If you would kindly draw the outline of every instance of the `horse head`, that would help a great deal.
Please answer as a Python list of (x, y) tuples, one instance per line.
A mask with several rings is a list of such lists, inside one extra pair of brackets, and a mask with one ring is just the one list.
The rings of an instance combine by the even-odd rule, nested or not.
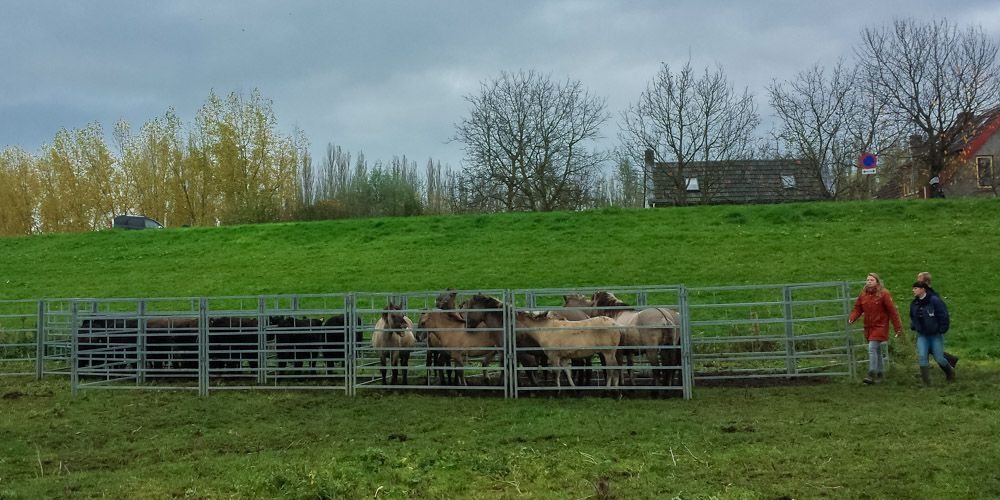
[(592, 300), (581, 294), (569, 294), (563, 296), (564, 300), (563, 307), (571, 309), (565, 312), (566, 319), (577, 320), (581, 319), (580, 315), (588, 317), (593, 316), (593, 304)]
[(428, 336), (429, 332), (428, 328), (432, 329), (431, 321), (433, 312), (431, 311), (425, 310), (421, 312), (417, 325), (417, 329), (414, 333), (417, 341), (424, 341)]
[(402, 335), (406, 328), (407, 327), (404, 314), (400, 312), (403, 306), (394, 304), (390, 300), (388, 307), (382, 314), (382, 318), (386, 329), (398, 335)]
[[(502, 309), (502, 303), (498, 300), (492, 297), (482, 294), (477, 294), (463, 304), (466, 310), (465, 317), (465, 322), (466, 328), (472, 329), (478, 327), (480, 323), (486, 322), (489, 324), (491, 318), (495, 319), (500, 316), (502, 324), (502, 316), (500, 312), (495, 310)], [(489, 325), (495, 327), (500, 325)]]
[(446, 310), (455, 309), (457, 292), (454, 288), (449, 288), (437, 296), (436, 301), (436, 306), (437, 308)]
[(616, 297), (613, 293), (606, 291), (599, 291), (594, 293), (591, 302), (594, 308), (618, 308), (616, 309), (599, 309), (595, 312), (599, 315), (614, 317), (618, 316), (623, 311), (619, 308), (625, 307), (629, 305)]

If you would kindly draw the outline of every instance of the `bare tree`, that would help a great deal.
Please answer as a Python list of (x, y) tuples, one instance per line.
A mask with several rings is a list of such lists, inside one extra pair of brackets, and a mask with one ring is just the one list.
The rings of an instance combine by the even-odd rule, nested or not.
[(863, 29), (861, 45), (856, 49), (864, 76), (872, 81), (875, 91), (892, 105), (888, 110), (892, 119), (915, 135), (922, 144), (915, 152), (926, 165), (930, 176), (936, 176), (944, 168), (949, 154), (968, 132), (976, 116), (1000, 104), (1000, 80), (997, 75), (997, 43), (976, 26), (963, 30), (946, 20), (922, 23), (912, 19), (901, 19), (888, 26)]
[[(734, 90), (720, 66), (711, 72), (707, 68), (701, 77), (697, 77), (689, 61), (676, 73), (665, 63), (636, 103), (622, 114), (620, 138), (626, 154), (647, 169), (645, 176), (660, 175), (673, 188), (666, 193), (677, 204), (686, 203), (688, 187), (686, 174), (693, 162), (725, 162), (749, 158), (758, 144), (753, 134), (760, 121), (752, 96), (745, 88), (741, 94)], [(701, 178), (698, 186), (703, 198), (708, 199), (715, 190), (719, 175), (710, 174)], [(647, 149), (653, 152), (653, 165), (668, 163), (673, 167), (665, 171), (651, 172), (645, 162)]]
[(797, 74), (792, 80), (782, 83), (774, 82), (768, 88), (770, 103), (781, 122), (776, 134), (786, 154), (804, 162), (823, 187), (828, 198), (835, 199), (854, 196), (857, 185), (857, 159), (862, 152), (878, 153), (894, 144), (898, 134), (892, 122), (887, 122), (887, 102), (865, 79), (859, 78), (857, 70), (847, 68), (842, 59), (828, 72), (818, 64)]
[(465, 96), (471, 107), (470, 116), (458, 123), (455, 139), (464, 144), (467, 174), (487, 182), (473, 184), (477, 196), (493, 199), (504, 210), (549, 210), (577, 208), (584, 202), (588, 184), (601, 164), (608, 158), (606, 153), (592, 149), (592, 141), (598, 138), (600, 126), (608, 119), (604, 100), (590, 95), (579, 81), (553, 82), (550, 78), (531, 71), (515, 73), (503, 72), (497, 79), (482, 82), (480, 94)]

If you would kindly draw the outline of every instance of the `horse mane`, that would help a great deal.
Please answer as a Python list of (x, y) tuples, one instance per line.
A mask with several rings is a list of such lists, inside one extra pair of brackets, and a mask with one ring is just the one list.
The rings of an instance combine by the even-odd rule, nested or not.
[(536, 321), (552, 319), (548, 311), (517, 311), (517, 316), (521, 319), (531, 320)]
[[(613, 293), (606, 291), (599, 291), (594, 293), (592, 299), (592, 303), (595, 308), (602, 307), (611, 307), (620, 308), (630, 306), (626, 303), (617, 298)], [(614, 317), (618, 315), (626, 309), (599, 309), (598, 312), (601, 315)]]
[(495, 298), (484, 294), (476, 294), (468, 303), (471, 305), (476, 304), (476, 308), (489, 309), (498, 309), (502, 308), (502, 302)]
[(613, 293), (605, 291), (599, 291), (594, 293), (592, 300), (593, 306), (601, 306), (608, 307), (606, 306), (619, 307), (628, 306), (630, 305), (617, 298)]
[(436, 299), (436, 304), (438, 308), (445, 309), (454, 309), (455, 302), (455, 298), (457, 294), (456, 289), (452, 288), (448, 288), (447, 290), (439, 294)]
[(565, 304), (573, 300), (577, 300), (581, 302), (587, 302), (588, 304), (592, 304), (592, 299), (582, 294), (569, 294), (563, 296)]

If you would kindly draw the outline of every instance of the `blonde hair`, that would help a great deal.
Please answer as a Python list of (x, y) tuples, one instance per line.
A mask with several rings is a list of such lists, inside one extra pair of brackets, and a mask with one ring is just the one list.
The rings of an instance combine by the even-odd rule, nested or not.
[(931, 278), (931, 273), (927, 272), (921, 272), (919, 273), (918, 273), (916, 278), (918, 282), (919, 281), (926, 283), (928, 285), (930, 285), (932, 277)]
[(875, 292), (877, 295), (881, 295), (885, 288), (884, 283), (880, 276), (877, 273), (871, 272), (866, 275), (868, 276), (875, 277), (876, 281)]

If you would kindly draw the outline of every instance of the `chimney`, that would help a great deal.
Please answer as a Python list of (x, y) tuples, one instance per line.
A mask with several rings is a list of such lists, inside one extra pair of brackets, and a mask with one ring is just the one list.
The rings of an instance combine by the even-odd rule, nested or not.
[(652, 169), (654, 162), (654, 151), (650, 148), (646, 148), (644, 158), (646, 169)]

